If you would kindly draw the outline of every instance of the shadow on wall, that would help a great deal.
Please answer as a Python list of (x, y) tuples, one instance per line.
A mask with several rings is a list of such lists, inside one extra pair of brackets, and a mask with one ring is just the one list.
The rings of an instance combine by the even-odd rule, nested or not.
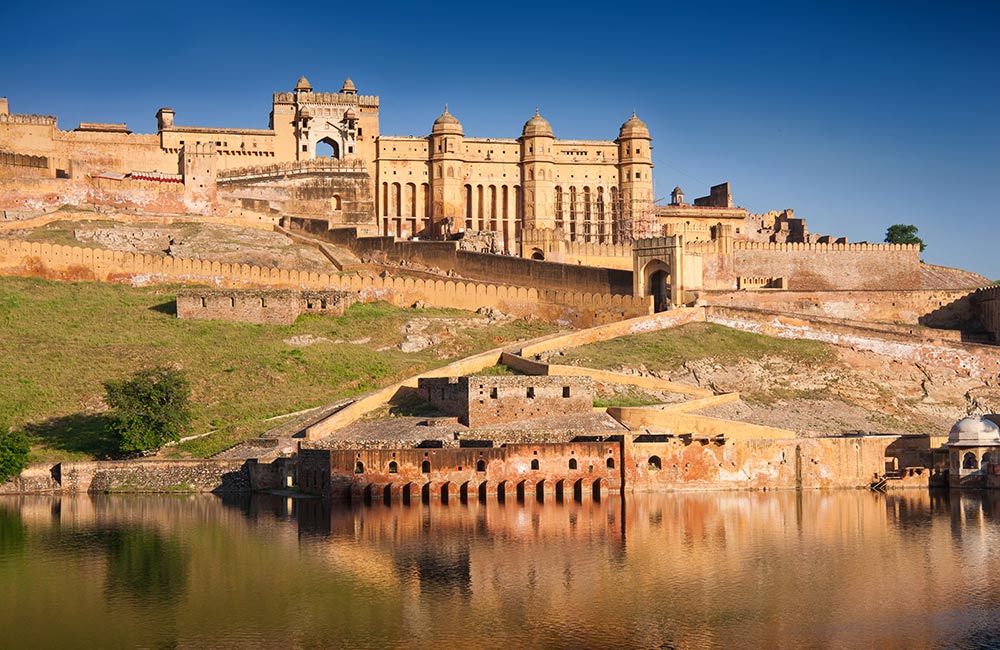
[(111, 457), (119, 453), (118, 443), (110, 429), (110, 420), (105, 414), (90, 414), (78, 413), (50, 419), (39, 423), (27, 425), (24, 430), (29, 436), (45, 444), (48, 448), (66, 452), (87, 454), (99, 459)]
[(389, 401), (389, 410), (390, 414), (400, 416), (411, 416), (415, 417), (428, 416), (444, 416), (448, 415), (440, 411), (428, 403), (425, 398), (426, 396), (418, 389), (404, 386), (399, 389)]
[(149, 310), (161, 313), (170, 316), (177, 317), (177, 304), (176, 300), (171, 300), (171, 301), (149, 307)]
[(241, 493), (247, 493), (251, 490), (249, 474), (245, 463), (239, 470), (221, 473), (219, 486), (210, 491), (214, 494)]

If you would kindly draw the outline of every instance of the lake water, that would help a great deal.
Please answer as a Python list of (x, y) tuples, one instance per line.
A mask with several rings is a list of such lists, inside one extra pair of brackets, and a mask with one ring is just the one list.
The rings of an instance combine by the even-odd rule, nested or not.
[(930, 494), (918, 490), (880, 496), (862, 491), (639, 495), (593, 502), (368, 506), (350, 507), (277, 497), (153, 496), (0, 497), (0, 648), (784, 648), (1000, 648), (1000, 496), (989, 494)]

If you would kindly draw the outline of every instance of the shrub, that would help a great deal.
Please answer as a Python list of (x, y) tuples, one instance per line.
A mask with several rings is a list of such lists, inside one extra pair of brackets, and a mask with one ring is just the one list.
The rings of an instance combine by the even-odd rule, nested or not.
[(109, 380), (104, 383), (107, 404), (111, 407), (111, 429), (118, 439), (119, 447), (123, 452), (145, 451), (162, 447), (165, 443), (178, 440), (189, 427), (191, 416), (188, 401), (190, 390), (189, 382), (181, 372), (167, 367), (158, 366), (141, 370), (126, 380)]
[(22, 431), (9, 431), (5, 423), (0, 422), (0, 484), (17, 475), (25, 468), (30, 447), (29, 441)]

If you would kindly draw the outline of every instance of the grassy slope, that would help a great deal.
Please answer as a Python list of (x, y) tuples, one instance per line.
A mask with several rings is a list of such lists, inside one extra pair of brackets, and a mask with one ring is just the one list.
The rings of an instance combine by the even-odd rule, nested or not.
[[(376, 388), (428, 368), (519, 338), (537, 336), (554, 330), (549, 326), (516, 321), (480, 329), (460, 329), (448, 341), (418, 353), (404, 353), (395, 348), (376, 350), (401, 341), (400, 326), (415, 316), (476, 317), (467, 313), (441, 310), (401, 310), (385, 304), (355, 305), (341, 318), (303, 316), (292, 326), (269, 326), (238, 323), (178, 320), (173, 312), (172, 287), (134, 288), (94, 283), (58, 283), (33, 279), (0, 278), (0, 420), (6, 415), (15, 426), (26, 425), (37, 441), (32, 460), (80, 459), (111, 453), (114, 447), (104, 432), (105, 419), (100, 415), (103, 380), (124, 376), (146, 365), (173, 364), (183, 369), (193, 384), (194, 433), (217, 430), (217, 434), (186, 444), (183, 452), (206, 456), (267, 428), (262, 419), (326, 403)], [(282, 342), (290, 336), (306, 334), (336, 340), (372, 339), (364, 344), (323, 342), (298, 349)]]
[(811, 341), (779, 339), (740, 331), (709, 323), (694, 323), (664, 331), (628, 336), (567, 350), (557, 363), (581, 365), (604, 369), (643, 365), (650, 371), (675, 371), (686, 362), (710, 358), (721, 363), (732, 363), (742, 360), (756, 360), (777, 356), (793, 359), (801, 363), (815, 365), (833, 361), (835, 356), (830, 347), (823, 343)]

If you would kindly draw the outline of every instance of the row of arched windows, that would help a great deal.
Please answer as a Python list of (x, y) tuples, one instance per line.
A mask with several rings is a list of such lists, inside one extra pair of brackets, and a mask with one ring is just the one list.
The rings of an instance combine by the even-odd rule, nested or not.
[[(388, 473), (395, 474), (400, 470), (397, 461), (390, 461), (388, 465)], [(354, 471), (357, 475), (365, 472), (365, 464), (360, 460), (355, 463)], [(481, 459), (476, 462), (476, 472), (486, 472), (486, 461)], [(431, 470), (431, 466), (430, 461), (426, 460), (421, 463), (421, 473), (428, 474)], [(576, 458), (571, 458), (568, 462), (568, 468), (571, 470), (577, 470), (579, 466)], [(531, 460), (531, 470), (540, 470), (540, 461), (536, 458)], [(606, 467), (610, 469), (615, 468), (615, 461), (613, 457), (606, 458)], [(649, 463), (652, 465), (652, 458)], [(658, 458), (654, 456), (657, 460), (659, 462)]]
[(393, 183), (383, 182), (380, 195), (381, 211), (383, 217), (405, 217), (428, 218), (431, 214), (429, 185), (425, 183), (418, 185), (414, 183)]

